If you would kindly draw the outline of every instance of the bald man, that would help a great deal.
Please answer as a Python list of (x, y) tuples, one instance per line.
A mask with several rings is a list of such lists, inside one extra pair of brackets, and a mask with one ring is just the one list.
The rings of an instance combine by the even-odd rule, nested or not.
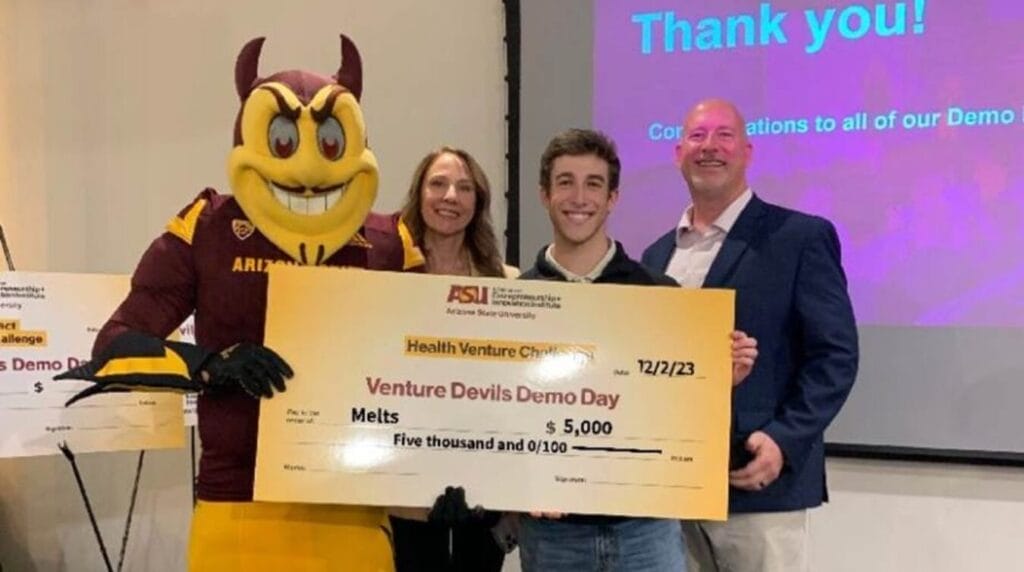
[(753, 146), (747, 136), (744, 119), (735, 104), (715, 98), (699, 103), (686, 114), (675, 157), (692, 201), (676, 226), (644, 250), (643, 263), (676, 279), (682, 286), (736, 289), (736, 327), (759, 340), (759, 358), (747, 380), (734, 390), (729, 515), (727, 522), (683, 522), (690, 572), (787, 572), (807, 570), (808, 509), (826, 502), (823, 433), (844, 403), (852, 387), (858, 366), (857, 332), (840, 257), (840, 246), (834, 226), (827, 220), (766, 203), (753, 193), (746, 179), (753, 154)]

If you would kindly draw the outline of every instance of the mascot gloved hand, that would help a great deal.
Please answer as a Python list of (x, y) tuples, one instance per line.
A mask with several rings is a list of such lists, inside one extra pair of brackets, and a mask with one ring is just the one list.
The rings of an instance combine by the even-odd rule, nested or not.
[(493, 527), (500, 519), (502, 513), (488, 510), (478, 505), (472, 508), (468, 506), (465, 496), (465, 491), (463, 487), (447, 486), (443, 494), (438, 496), (432, 508), (428, 514), (428, 521), (437, 524), (451, 528), (471, 523), (481, 523), (487, 527)]
[(290, 366), (277, 354), (267, 347), (246, 342), (237, 344), (220, 352), (213, 352), (192, 344), (165, 340), (130, 330), (116, 337), (97, 358), (54, 377), (54, 380), (74, 379), (91, 381), (95, 384), (79, 392), (66, 402), (66, 406), (96, 394), (129, 391), (135, 389), (205, 393), (241, 390), (254, 398), (272, 397), (275, 391), (285, 392), (285, 380), (294, 376)]

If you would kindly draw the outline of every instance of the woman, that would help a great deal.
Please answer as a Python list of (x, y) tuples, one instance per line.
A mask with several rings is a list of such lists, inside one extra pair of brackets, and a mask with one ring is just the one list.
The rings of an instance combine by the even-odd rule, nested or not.
[(487, 178), (479, 164), (466, 151), (450, 147), (442, 147), (423, 158), (414, 173), (401, 215), (415, 242), (423, 249), (427, 262), (427, 271), (433, 274), (475, 276), (512, 277), (518, 276), (518, 269), (503, 264), (490, 216), (490, 188)]
[[(427, 273), (444, 275), (516, 277), (519, 270), (503, 264), (490, 216), (490, 187), (482, 168), (465, 150), (443, 146), (424, 157), (414, 172), (401, 217), (425, 256)], [(491, 523), (473, 522), (450, 529), (440, 524), (392, 517), (397, 571), (404, 572), (449, 570), (495, 572), (502, 568), (505, 550), (515, 545), (515, 519), (507, 514), (492, 530)], [(499, 546), (496, 538), (501, 538), (504, 547)]]

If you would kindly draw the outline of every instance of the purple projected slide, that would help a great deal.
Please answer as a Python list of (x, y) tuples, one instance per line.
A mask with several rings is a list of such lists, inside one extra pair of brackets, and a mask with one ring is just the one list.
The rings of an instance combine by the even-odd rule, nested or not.
[(858, 321), (863, 324), (938, 326), (1024, 326), (1024, 3), (1019, 0), (917, 0), (869, 3), (813, 0), (751, 1), (597, 0), (595, 4), (594, 71), (594, 125), (616, 139), (623, 161), (622, 195), (610, 229), (635, 257), (660, 234), (675, 226), (688, 200), (684, 181), (674, 165), (674, 149), (683, 113), (699, 100), (714, 96), (734, 100), (745, 115), (754, 150), (749, 183), (766, 200), (829, 218), (837, 227)]

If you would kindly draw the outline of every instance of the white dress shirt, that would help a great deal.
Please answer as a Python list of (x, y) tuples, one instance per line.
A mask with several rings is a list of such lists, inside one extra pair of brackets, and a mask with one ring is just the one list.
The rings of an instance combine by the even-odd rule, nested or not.
[(692, 204), (685, 210), (677, 228), (676, 241), (676, 248), (670, 260), (665, 273), (684, 287), (697, 288), (702, 286), (712, 263), (720, 250), (726, 236), (752, 197), (752, 190), (748, 188), (723, 211), (706, 232), (701, 233), (692, 226)]

